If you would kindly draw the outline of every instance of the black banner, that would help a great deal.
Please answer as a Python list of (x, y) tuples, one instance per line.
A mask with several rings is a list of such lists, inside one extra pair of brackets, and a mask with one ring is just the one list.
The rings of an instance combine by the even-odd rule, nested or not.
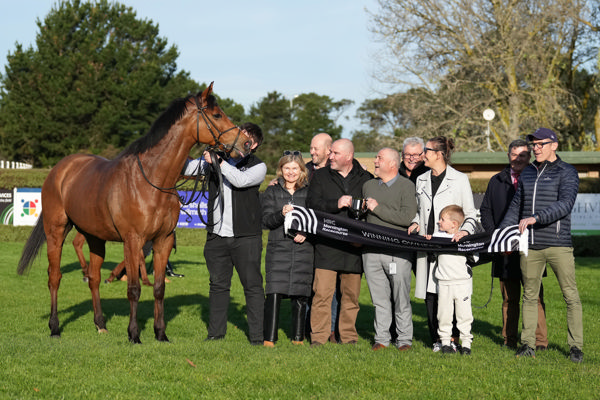
[(368, 246), (405, 251), (446, 252), (475, 253), (492, 253), (516, 251), (527, 253), (527, 230), (522, 236), (519, 232), (517, 225), (490, 232), (469, 235), (457, 242), (452, 242), (450, 238), (442, 238), (434, 237), (429, 240), (422, 236), (415, 234), (408, 235), (406, 232), (345, 217), (326, 213), (317, 210), (294, 206), (293, 211), (286, 214), (285, 221), (285, 231), (301, 232)]

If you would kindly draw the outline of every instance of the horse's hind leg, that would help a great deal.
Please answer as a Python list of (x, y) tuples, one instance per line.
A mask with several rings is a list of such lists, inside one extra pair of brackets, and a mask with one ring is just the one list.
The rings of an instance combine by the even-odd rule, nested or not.
[(99, 287), (101, 279), (100, 271), (105, 255), (105, 241), (92, 236), (86, 236), (90, 250), (90, 261), (88, 271), (89, 280), (88, 284), (91, 292), (94, 315), (94, 322), (98, 332), (107, 332), (106, 325), (102, 312), (99, 291)]
[(115, 267), (111, 272), (110, 276), (103, 282), (107, 283), (111, 283), (122, 271), (125, 267), (125, 261), (123, 261)]
[(83, 252), (83, 246), (85, 243), (85, 239), (84, 235), (79, 232), (78, 231), (72, 243), (79, 261), (82, 269), (84, 283), (89, 281), (88, 269), (88, 265), (85, 259)]
[(66, 220), (66, 215), (64, 223), (57, 223), (51, 219), (52, 214), (49, 209), (43, 216), (44, 220), (44, 227), (47, 241), (48, 273), (48, 287), (50, 292), (51, 302), (51, 308), (49, 322), (49, 327), (52, 337), (60, 337), (60, 332), (58, 315), (57, 310), (58, 292), (62, 275), (60, 268), (61, 254), (64, 241), (67, 234), (70, 230), (72, 226)]

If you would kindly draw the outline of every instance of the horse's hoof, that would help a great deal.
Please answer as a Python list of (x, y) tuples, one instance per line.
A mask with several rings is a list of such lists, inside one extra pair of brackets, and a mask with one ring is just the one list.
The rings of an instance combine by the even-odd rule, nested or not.
[(137, 338), (131, 338), (129, 339), (132, 344), (141, 344), (141, 341), (138, 336)]
[(89, 282), (89, 278), (87, 277), (83, 277), (82, 281), (83, 279), (83, 283), (84, 281), (85, 283)]
[(157, 335), (156, 340), (162, 342), (170, 342), (166, 335), (164, 334), (160, 336), (158, 336)]
[(105, 284), (109, 284), (112, 282), (108, 279), (107, 279), (105, 280), (104, 281)]
[(98, 333), (108, 333), (108, 330), (105, 328), (100, 328), (99, 330), (98, 328)]
[(60, 339), (61, 336), (59, 332), (58, 334), (54, 333), (56, 334), (51, 334), (50, 336), (51, 338)]

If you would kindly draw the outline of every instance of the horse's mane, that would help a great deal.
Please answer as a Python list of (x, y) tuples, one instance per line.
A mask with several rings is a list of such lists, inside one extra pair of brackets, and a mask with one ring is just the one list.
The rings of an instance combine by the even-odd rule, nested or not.
[[(118, 158), (130, 155), (141, 154), (153, 147), (162, 139), (176, 122), (183, 117), (187, 109), (186, 105), (189, 99), (195, 95), (188, 95), (187, 97), (175, 99), (169, 106), (156, 120), (152, 125), (147, 134), (139, 138), (126, 147), (117, 157)], [(217, 105), (215, 96), (211, 95), (207, 98), (208, 108), (212, 108)]]

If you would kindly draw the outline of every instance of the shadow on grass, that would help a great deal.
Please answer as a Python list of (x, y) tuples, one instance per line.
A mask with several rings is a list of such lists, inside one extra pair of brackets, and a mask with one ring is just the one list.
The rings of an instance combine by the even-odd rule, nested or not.
[[(190, 294), (188, 295), (178, 295), (165, 298), (164, 318), (168, 334), (168, 323), (178, 315), (184, 307), (196, 307), (204, 324), (208, 327), (209, 313), (209, 304), (208, 297), (198, 294)], [(59, 309), (60, 331), (62, 332), (66, 326), (82, 317), (89, 318), (90, 324), (93, 324), (93, 307), (91, 297), (65, 309)], [(114, 316), (123, 317), (129, 317), (130, 306), (128, 298), (124, 297), (115, 299), (101, 299), (102, 312), (108, 327), (110, 331), (110, 321)], [(243, 331), (248, 338), (248, 327), (246, 317), (246, 306), (230, 299), (228, 321)], [(138, 327), (140, 331), (144, 330), (148, 324), (153, 325), (154, 317), (154, 300), (143, 300), (138, 303), (137, 314)], [(49, 319), (49, 314), (44, 314), (45, 319)]]

